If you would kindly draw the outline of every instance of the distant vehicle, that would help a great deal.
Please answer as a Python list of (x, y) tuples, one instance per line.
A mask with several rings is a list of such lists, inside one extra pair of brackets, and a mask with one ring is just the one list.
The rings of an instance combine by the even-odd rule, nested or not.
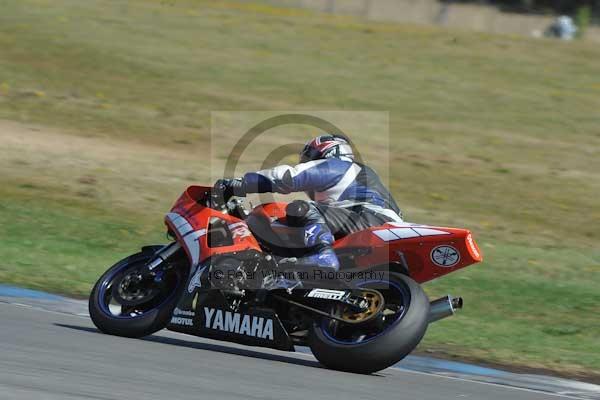
[(563, 40), (570, 40), (574, 39), (577, 33), (578, 28), (571, 17), (567, 16), (560, 16), (549, 26), (546, 32), (546, 36), (559, 38)]
[(284, 263), (296, 250), (286, 248), (285, 203), (269, 203), (258, 206), (249, 212), (238, 199), (223, 204), (209, 187), (191, 186), (181, 196), (164, 219), (173, 242), (163, 246), (149, 246), (117, 263), (101, 276), (90, 295), (89, 308), (92, 320), (102, 332), (127, 337), (143, 337), (164, 328), (202, 337), (291, 351), (295, 345), (309, 346), (317, 359), (329, 368), (360, 373), (371, 373), (393, 365), (411, 352), (423, 338), (429, 323), (452, 315), (462, 304), (462, 299), (449, 296), (431, 302), (419, 285), (483, 260), (480, 251), (469, 230), (402, 223), (388, 223), (339, 238), (333, 246), (342, 264), (340, 272), (350, 274), (355, 278), (351, 285), (332, 287), (316, 282), (311, 286), (270, 290), (261, 289), (265, 280), (278, 278), (285, 273)]

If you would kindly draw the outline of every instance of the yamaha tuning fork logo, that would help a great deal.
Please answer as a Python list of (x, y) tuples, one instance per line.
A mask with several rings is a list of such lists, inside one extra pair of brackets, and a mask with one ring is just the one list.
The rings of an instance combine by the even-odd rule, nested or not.
[(455, 248), (451, 246), (447, 245), (441, 245), (436, 247), (432, 250), (430, 255), (433, 263), (438, 266), (450, 268), (458, 264), (460, 260), (460, 255), (459, 251)]

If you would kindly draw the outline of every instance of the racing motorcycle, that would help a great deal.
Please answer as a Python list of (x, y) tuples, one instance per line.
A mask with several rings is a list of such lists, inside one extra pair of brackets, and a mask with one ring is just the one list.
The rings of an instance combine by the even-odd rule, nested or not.
[(98, 329), (104, 333), (128, 337), (143, 337), (164, 328), (201, 337), (290, 351), (296, 346), (308, 346), (319, 362), (329, 368), (358, 373), (371, 373), (393, 365), (410, 353), (423, 338), (429, 323), (451, 316), (463, 305), (460, 297), (447, 296), (430, 302), (420, 284), (482, 261), (481, 253), (469, 230), (404, 223), (389, 223), (337, 238), (333, 246), (341, 265), (332, 285), (329, 279), (313, 279), (311, 283), (279, 288), (276, 284), (290, 272), (297, 275), (303, 271), (289, 267), (301, 250), (290, 245), (286, 232), (286, 204), (274, 202), (262, 204), (248, 211), (238, 198), (226, 202), (211, 187), (191, 186), (181, 195), (165, 218), (170, 244), (143, 247), (141, 251), (122, 260), (106, 271), (94, 286), (89, 299), (90, 316)]

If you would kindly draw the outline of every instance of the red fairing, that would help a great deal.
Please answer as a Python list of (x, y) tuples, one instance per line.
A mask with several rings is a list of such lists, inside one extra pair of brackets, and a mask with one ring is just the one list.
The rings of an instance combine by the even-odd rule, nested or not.
[[(251, 250), (261, 251), (259, 244), (252, 235), (246, 223), (240, 219), (207, 207), (202, 203), (210, 193), (211, 187), (191, 186), (182, 194), (165, 218), (165, 222), (171, 232), (177, 236), (177, 240), (182, 244), (193, 265), (197, 265), (209, 257), (220, 254)], [(233, 245), (214, 247), (209, 247), (207, 231), (209, 223), (214, 217), (226, 222), (232, 235)]]
[(286, 216), (286, 208), (287, 204), (279, 202), (275, 202), (271, 203), (267, 203), (257, 206), (252, 210), (252, 214), (259, 215), (263, 216), (272, 220), (273, 219), (284, 220)]
[[(335, 250), (341, 253), (353, 249), (365, 249), (365, 255), (356, 257), (355, 261), (358, 267), (368, 268), (395, 263), (408, 266), (410, 276), (420, 283), (426, 282), (468, 266), (482, 261), (482, 255), (469, 230), (404, 223), (391, 223), (376, 227), (349, 235), (336, 241), (334, 245)], [(271, 219), (285, 219), (285, 203), (267, 203), (255, 208), (253, 213), (261, 214)]]
[[(408, 267), (410, 276), (420, 284), (482, 261), (482, 255), (469, 230), (404, 223), (388, 223), (381, 226), (354, 233), (336, 241), (333, 248), (339, 253), (355, 253), (354, 262), (357, 268), (369, 268), (394, 264)], [(205, 206), (205, 200), (210, 193), (211, 187), (190, 186), (177, 201), (165, 219), (167, 225), (185, 249), (193, 267), (198, 265), (204, 260), (214, 255), (249, 250), (262, 251), (259, 244), (244, 221)], [(225, 221), (232, 235), (233, 245), (209, 248), (207, 230), (210, 221), (213, 217)], [(253, 214), (263, 216), (271, 220), (284, 221), (286, 203), (267, 203), (254, 208)]]
[(333, 247), (337, 250), (352, 248), (366, 248), (370, 250), (367, 255), (357, 257), (355, 261), (357, 266), (365, 268), (392, 263), (408, 266), (411, 277), (420, 283), (426, 282), (468, 266), (482, 261), (482, 255), (469, 230), (443, 227), (426, 226), (400, 223), (402, 224), (388, 224), (352, 234), (337, 241)]

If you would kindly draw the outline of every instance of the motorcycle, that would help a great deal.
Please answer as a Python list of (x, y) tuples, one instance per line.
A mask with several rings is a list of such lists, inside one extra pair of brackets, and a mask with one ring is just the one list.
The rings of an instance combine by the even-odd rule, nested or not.
[(312, 280), (312, 284), (266, 290), (264, 282), (277, 282), (286, 271), (295, 274), (304, 272), (285, 267), (298, 253), (299, 249), (287, 245), (285, 204), (275, 202), (262, 204), (248, 211), (238, 198), (225, 202), (211, 187), (191, 186), (181, 195), (165, 218), (168, 234), (173, 239), (169, 244), (142, 247), (141, 251), (122, 260), (106, 271), (94, 286), (89, 299), (90, 316), (97, 328), (104, 333), (128, 337), (143, 337), (164, 328), (201, 337), (290, 351), (297, 346), (308, 346), (319, 362), (328, 368), (358, 373), (371, 373), (391, 366), (412, 352), (424, 336), (429, 323), (451, 316), (463, 306), (462, 298), (449, 295), (431, 302), (420, 285), (483, 260), (482, 255), (469, 230), (404, 223), (388, 223), (337, 238), (333, 246), (342, 266), (334, 280), (344, 284), (330, 285), (323, 279)]

